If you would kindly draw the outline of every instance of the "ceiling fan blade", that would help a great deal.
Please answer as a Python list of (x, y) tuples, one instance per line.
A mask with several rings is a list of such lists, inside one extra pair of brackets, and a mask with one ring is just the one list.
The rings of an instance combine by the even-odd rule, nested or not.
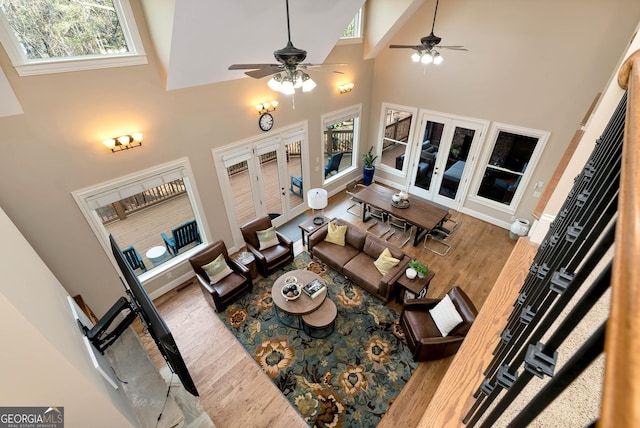
[[(343, 72), (335, 70), (328, 70), (319, 68), (309, 67), (310, 68), (315, 72), (327, 72), (331, 73), (344, 74)], [(306, 68), (308, 67), (303, 67)]]
[(337, 67), (348, 66), (348, 64), (344, 63), (327, 63), (317, 64), (307, 63), (299, 64), (299, 66), (310, 68), (325, 67)]
[(467, 49), (462, 46), (437, 46), (437, 48), (440, 48), (453, 50), (468, 51), (468, 49)]
[(418, 50), (419, 49), (424, 49), (424, 46), (420, 45), (416, 46), (417, 45), (390, 45), (389, 48), (409, 48)]
[(234, 64), (230, 66), (229, 66), (228, 70), (236, 70), (255, 69), (259, 69), (272, 67), (276, 67), (279, 65), (277, 64)]
[(247, 75), (254, 78), (259, 79), (270, 75), (275, 74), (283, 70), (283, 68), (278, 66), (273, 66), (271, 67), (254, 70), (244, 72)]

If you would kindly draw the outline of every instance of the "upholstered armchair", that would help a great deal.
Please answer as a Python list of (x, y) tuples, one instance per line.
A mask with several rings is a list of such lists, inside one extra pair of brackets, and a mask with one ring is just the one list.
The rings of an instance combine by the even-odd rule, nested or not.
[[(208, 245), (188, 260), (196, 275), (202, 292), (208, 302), (217, 313), (224, 310), (227, 306), (247, 292), (252, 290), (253, 285), (249, 269), (239, 262), (229, 257), (226, 246), (221, 240)], [(221, 256), (232, 272), (222, 273), (222, 278), (213, 278), (206, 271), (212, 272), (209, 266)]]
[[(254, 255), (259, 272), (265, 276), (293, 260), (293, 242), (273, 229), (272, 221), (267, 215), (260, 218), (250, 221), (240, 227), (241, 233), (249, 251)], [(272, 238), (271, 242), (265, 244), (264, 237), (262, 245), (258, 236), (259, 232), (262, 237), (271, 234)]]
[[(444, 337), (429, 311), (435, 307), (443, 299), (434, 299), (430, 298), (405, 300), (400, 319), (400, 324), (404, 332), (407, 343), (415, 361), (427, 361), (445, 358), (456, 353), (469, 330), (477, 315), (477, 310), (469, 298), (460, 287), (454, 286), (447, 294), (461, 320), (457, 323), (450, 323), (451, 331)], [(441, 329), (443, 320), (438, 320)], [(449, 314), (445, 314), (446, 319)], [(455, 314), (451, 317), (455, 319)]]

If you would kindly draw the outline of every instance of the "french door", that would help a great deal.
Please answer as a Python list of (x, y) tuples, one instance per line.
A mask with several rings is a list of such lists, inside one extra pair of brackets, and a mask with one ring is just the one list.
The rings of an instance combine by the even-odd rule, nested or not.
[(410, 178), (409, 192), (413, 194), (451, 208), (457, 209), (461, 206), (469, 184), (481, 139), (487, 125), (485, 121), (477, 121), (470, 119), (441, 115), (431, 112), (421, 112), (420, 117), (420, 130), (414, 140), (410, 154), (411, 164), (409, 172)]
[(219, 178), (222, 186), (224, 200), (236, 246), (245, 245), (239, 229), (242, 224), (259, 217), (269, 214), (275, 227), (280, 226), (305, 210), (303, 195), (300, 188), (292, 185), (295, 176), (299, 185), (303, 182), (303, 161), (302, 152), (306, 146), (304, 142), (306, 133), (301, 129), (288, 132), (282, 132), (267, 139), (256, 139), (225, 153), (214, 153)]

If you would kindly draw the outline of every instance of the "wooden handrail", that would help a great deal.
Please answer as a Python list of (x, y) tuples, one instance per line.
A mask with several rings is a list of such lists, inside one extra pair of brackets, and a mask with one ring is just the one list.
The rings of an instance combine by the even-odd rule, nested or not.
[(613, 261), (611, 309), (606, 332), (605, 349), (606, 357), (605, 374), (601, 407), (601, 414), (597, 427), (628, 427), (640, 425), (640, 286), (640, 270), (637, 266), (637, 258), (640, 251), (640, 49), (631, 55), (623, 64), (618, 75), (618, 84), (627, 91), (627, 107), (621, 172), (614, 263)]

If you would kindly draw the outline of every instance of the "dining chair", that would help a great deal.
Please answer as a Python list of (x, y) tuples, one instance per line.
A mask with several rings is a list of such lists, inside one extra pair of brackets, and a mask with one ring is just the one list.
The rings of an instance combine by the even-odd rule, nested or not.
[[(388, 222), (388, 213), (385, 211), (369, 205), (366, 209), (371, 217), (377, 219), (375, 222), (367, 227), (366, 231), (375, 235), (379, 237), (382, 237), (392, 229)], [(375, 233), (371, 231), (369, 231), (379, 224), (386, 225), (386, 229), (385, 229), (379, 233)]]
[(442, 256), (446, 256), (451, 249), (451, 244), (445, 240), (450, 236), (442, 231), (437, 227), (427, 232), (427, 234), (425, 235), (423, 247), (428, 250), (438, 255)]
[[(363, 202), (356, 198), (356, 193), (362, 188), (367, 188), (363, 184), (359, 184), (357, 180), (353, 180), (346, 185), (346, 190), (345, 190), (347, 194), (350, 198), (353, 203), (347, 208), (346, 212), (356, 216), (361, 217), (362, 213), (363, 206)], [(350, 210), (355, 207), (359, 207), (359, 212), (354, 212)]]
[(387, 212), (387, 220), (390, 227), (390, 232), (387, 236), (385, 240), (388, 241), (395, 235), (396, 231), (402, 231), (405, 238), (400, 245), (396, 245), (400, 248), (404, 247), (411, 239), (413, 231), (413, 225), (407, 221), (401, 218), (395, 216)]
[(441, 223), (435, 228), (449, 236), (459, 228), (462, 223), (462, 220), (452, 220), (452, 213), (448, 213)]

